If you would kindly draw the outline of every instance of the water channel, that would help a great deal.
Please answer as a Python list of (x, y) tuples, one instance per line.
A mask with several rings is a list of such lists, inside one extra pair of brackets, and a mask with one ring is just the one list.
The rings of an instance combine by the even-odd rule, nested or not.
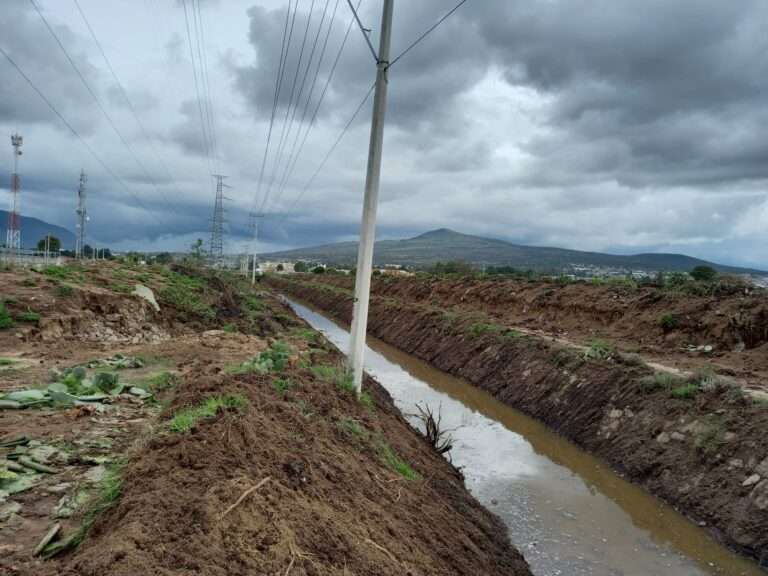
[[(523, 553), (536, 576), (703, 576), (707, 575), (766, 576), (756, 564), (730, 552), (692, 522), (637, 487), (617, 476), (601, 462), (529, 417), (497, 401), (491, 395), (382, 342), (369, 337), (364, 368), (387, 389), (404, 415), (412, 415), (417, 404), (441, 411), (443, 426), (453, 430), (454, 449), (449, 453), (454, 464), (463, 468), (467, 486), (476, 498), (505, 522), (512, 542)], [(348, 330), (307, 306), (288, 299), (295, 312), (320, 331), (342, 351), (348, 350)]]

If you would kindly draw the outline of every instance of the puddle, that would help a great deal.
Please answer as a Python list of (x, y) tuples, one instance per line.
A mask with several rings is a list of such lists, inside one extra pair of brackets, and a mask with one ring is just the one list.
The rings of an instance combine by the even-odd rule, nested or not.
[[(364, 368), (390, 392), (400, 410), (408, 416), (416, 412), (415, 404), (427, 405), (441, 413), (443, 428), (453, 429), (454, 449), (449, 453), (454, 464), (463, 468), (467, 485), (475, 497), (504, 521), (514, 544), (522, 551), (536, 576), (703, 576), (707, 575), (766, 576), (756, 564), (738, 556), (718, 544), (707, 533), (658, 500), (614, 474), (607, 466), (529, 417), (505, 405), (484, 392), (378, 340), (369, 338)], [(294, 311), (346, 353), (349, 337), (346, 329), (304, 305), (288, 300)]]

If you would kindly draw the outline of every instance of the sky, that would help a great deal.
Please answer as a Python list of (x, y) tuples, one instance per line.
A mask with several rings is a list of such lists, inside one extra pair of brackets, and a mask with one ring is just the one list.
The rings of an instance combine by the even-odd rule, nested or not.
[[(680, 252), (718, 262), (768, 268), (768, 137), (768, 37), (761, 28), (768, 16), (765, 0), (647, 0), (640, 9), (634, 0), (470, 0), (390, 69), (377, 238), (403, 238), (441, 227), (521, 243), (617, 253)], [(263, 211), (256, 249), (260, 252), (357, 238), (361, 213), (372, 105), (370, 98), (349, 123), (375, 79), (375, 63), (345, 0), (292, 0), (258, 0), (200, 0), (197, 28), (192, 0), (2, 0), (0, 45), (78, 134), (74, 134), (0, 53), (0, 206), (7, 207), (12, 155), (9, 136), (17, 130), (23, 137), (21, 212), (74, 230), (77, 181), (82, 168), (88, 174), (88, 242), (121, 250), (186, 250), (197, 237), (209, 241), (215, 191), (212, 173), (227, 175), (225, 251), (238, 252), (252, 246), (248, 214), (256, 208)], [(396, 1), (391, 56), (396, 56), (454, 5), (453, 0)], [(377, 48), (382, 0), (361, 0), (359, 14)], [(285, 28), (291, 33), (278, 98), (275, 94)], [(81, 79), (34, 7), (38, 7), (81, 74)], [(348, 122), (350, 126), (325, 164), (321, 164)], [(191, 53), (186, 29), (185, 6), (190, 25)], [(99, 43), (91, 36), (78, 4)]]

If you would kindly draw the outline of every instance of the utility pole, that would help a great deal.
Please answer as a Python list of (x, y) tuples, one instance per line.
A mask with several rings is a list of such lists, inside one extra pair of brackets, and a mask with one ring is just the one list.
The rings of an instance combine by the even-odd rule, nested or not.
[(209, 260), (212, 265), (221, 265), (223, 261), (223, 236), (224, 214), (224, 196), (223, 191), (226, 186), (223, 182), (226, 176), (215, 174), (212, 176), (217, 180), (216, 189), (216, 196), (212, 221), (210, 247), (209, 254)]
[(86, 201), (86, 187), (87, 177), (84, 171), (81, 169), (80, 180), (78, 190), (78, 202), (76, 211), (77, 217), (77, 231), (75, 253), (77, 259), (83, 259), (83, 250), (85, 243), (85, 231), (87, 218)]
[(376, 219), (381, 168), (384, 126), (387, 98), (388, 70), (391, 39), (391, 30), (394, 0), (384, 0), (379, 52), (377, 58), (377, 72), (373, 110), (364, 202), (358, 252), (355, 287), (355, 294), (350, 344), (349, 363), (358, 395), (361, 390), (369, 304)]
[(251, 280), (251, 284), (255, 286), (257, 258), (256, 249), (259, 236), (260, 219), (261, 219), (265, 216), (262, 214), (252, 214), (253, 220), (252, 227), (253, 225), (253, 236), (252, 259)]
[(20, 191), (20, 180), (18, 172), (18, 159), (22, 154), (21, 147), (23, 143), (23, 138), (15, 132), (11, 137), (14, 158), (13, 171), (11, 175), (11, 192), (10, 207), (8, 219), (6, 246), (10, 253), (18, 256), (21, 249), (21, 230), (20, 207), (19, 195)]

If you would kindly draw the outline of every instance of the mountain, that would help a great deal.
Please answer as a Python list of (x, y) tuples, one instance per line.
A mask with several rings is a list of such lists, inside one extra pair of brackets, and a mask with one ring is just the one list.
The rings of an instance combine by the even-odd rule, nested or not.
[[(75, 235), (65, 228), (51, 224), (38, 219), (21, 215), (21, 225), (22, 247), (31, 249), (36, 247), (38, 241), (43, 238), (48, 234), (57, 237), (61, 242), (61, 247), (65, 249), (74, 249), (75, 245)], [(0, 209), (0, 244), (5, 244), (6, 238), (8, 219), (8, 212)]]
[[(556, 273), (572, 270), (579, 266), (587, 266), (627, 270), (658, 271), (688, 271), (699, 265), (709, 265), (723, 273), (765, 275), (765, 271), (726, 266), (679, 254), (652, 253), (632, 255), (615, 255), (558, 248), (517, 245), (505, 241), (464, 234), (443, 228), (425, 233), (410, 239), (377, 241), (375, 246), (374, 261), (377, 265), (393, 264), (423, 268), (441, 261), (464, 261), (477, 266), (511, 266), (517, 269)], [(262, 255), (268, 259), (303, 260), (323, 262), (330, 265), (351, 267), (356, 263), (357, 242), (342, 242), (279, 252)]]

